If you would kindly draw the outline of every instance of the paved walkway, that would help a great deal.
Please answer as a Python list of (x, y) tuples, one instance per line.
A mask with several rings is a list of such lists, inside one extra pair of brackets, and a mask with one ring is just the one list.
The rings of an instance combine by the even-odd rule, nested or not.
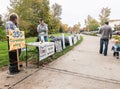
[(111, 48), (112, 42), (110, 41), (108, 53), (108, 56), (104, 56), (98, 53), (99, 47), (99, 37), (87, 36), (83, 36), (84, 38), (83, 42), (72, 50), (63, 56), (57, 59), (57, 60), (42, 68), (41, 68), (33, 74), (26, 79), (12, 87), (14, 89), (120, 89), (120, 58), (119, 60), (115, 59), (112, 55)]

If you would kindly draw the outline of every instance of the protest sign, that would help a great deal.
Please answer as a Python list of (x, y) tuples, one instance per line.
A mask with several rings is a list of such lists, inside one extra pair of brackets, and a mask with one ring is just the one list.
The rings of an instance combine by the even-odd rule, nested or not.
[(41, 45), (39, 47), (39, 60), (42, 60), (46, 58), (47, 57), (47, 53), (46, 46), (45, 44)]
[(63, 32), (62, 37), (62, 41), (63, 49), (67, 48), (65, 46), (65, 37)]
[(25, 38), (24, 31), (14, 30), (9, 30), (9, 49), (10, 51), (15, 50), (22, 48), (26, 47), (25, 46)]
[(78, 43), (77, 42), (77, 37), (76, 36), (72, 39), (74, 40), (74, 44)]
[(62, 50), (62, 45), (61, 40), (57, 40), (56, 42), (55, 40), (55, 44), (56, 52), (61, 52)]
[(69, 45), (72, 46), (73, 45), (72, 41), (72, 37), (71, 36), (67, 37), (69, 38)]
[(41, 44), (39, 44), (39, 60), (42, 60), (48, 57), (49, 56), (54, 54), (54, 43), (52, 42), (45, 42)]
[(54, 53), (54, 43), (48, 43), (50, 44), (46, 44), (47, 52), (47, 56), (53, 55)]

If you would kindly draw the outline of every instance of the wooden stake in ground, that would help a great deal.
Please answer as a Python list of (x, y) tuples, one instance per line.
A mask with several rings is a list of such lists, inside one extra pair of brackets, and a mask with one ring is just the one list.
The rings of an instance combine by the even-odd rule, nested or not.
[(16, 52), (17, 50), (17, 58), (18, 70), (20, 70), (19, 61), (19, 52), (17, 48)]

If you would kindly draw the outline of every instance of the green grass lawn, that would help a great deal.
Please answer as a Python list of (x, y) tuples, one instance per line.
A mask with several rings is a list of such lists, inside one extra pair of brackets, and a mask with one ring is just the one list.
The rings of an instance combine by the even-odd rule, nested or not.
[[(7, 41), (1, 42), (0, 40), (0, 67), (7, 66), (8, 66), (9, 62), (8, 54), (8, 50)], [(63, 55), (70, 50), (75, 46), (81, 42), (82, 41), (82, 37), (81, 36), (81, 40), (77, 42), (78, 43), (72, 46), (69, 46), (61, 52), (59, 53), (55, 53), (52, 57), (48, 57), (47, 59), (42, 61), (41, 63), (46, 63), (47, 61), (47, 63), (54, 60), (59, 57)], [(37, 52), (37, 51), (35, 47), (28, 47), (34, 51), (30, 53), (29, 52), (28, 57), (29, 59), (33, 59), (33, 60), (37, 58), (37, 54), (36, 56)], [(36, 42), (37, 37), (31, 37), (26, 39), (26, 43), (32, 42)], [(26, 56), (25, 52), (22, 52), (20, 58), (20, 60), (24, 61), (25, 60), (25, 56)], [(62, 34), (55, 34), (57, 35), (51, 34), (55, 36), (59, 36)], [(66, 36), (70, 36), (70, 34), (65, 34)]]
[(8, 52), (7, 47), (8, 49), (7, 42), (7, 41), (3, 42), (0, 42), (0, 67), (7, 65), (8, 65)]
[[(62, 33), (58, 33), (56, 34), (50, 34), (50, 36), (62, 36)], [(70, 36), (72, 35), (68, 33), (64, 33), (64, 36)]]
[[(2, 43), (0, 40), (0, 67), (7, 66), (9, 63), (8, 50), (8, 45), (7, 41), (3, 41)], [(35, 42), (37, 37), (31, 37), (26, 39), (26, 43), (31, 42)]]
[(120, 36), (118, 35), (113, 35), (113, 38), (119, 41), (120, 43)]

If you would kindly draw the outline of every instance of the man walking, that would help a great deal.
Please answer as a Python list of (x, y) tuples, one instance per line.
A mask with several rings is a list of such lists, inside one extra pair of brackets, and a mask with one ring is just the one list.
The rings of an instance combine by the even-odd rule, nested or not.
[[(104, 56), (107, 56), (107, 51), (108, 49), (109, 39), (113, 38), (112, 37), (112, 29), (109, 25), (109, 22), (105, 22), (105, 25), (104, 25), (100, 28), (99, 33), (101, 34), (100, 43), (100, 48), (99, 53), (102, 54), (103, 52)], [(105, 44), (104, 53), (103, 51), (103, 47)]]

